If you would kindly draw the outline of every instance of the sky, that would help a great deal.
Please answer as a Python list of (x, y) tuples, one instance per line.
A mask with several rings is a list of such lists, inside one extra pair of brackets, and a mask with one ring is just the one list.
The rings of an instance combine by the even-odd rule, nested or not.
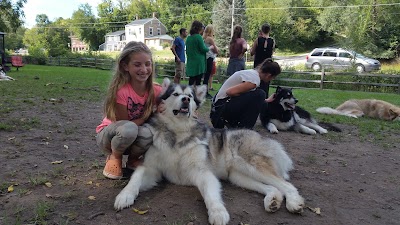
[(79, 5), (87, 3), (92, 6), (92, 11), (94, 15), (97, 15), (97, 6), (102, 0), (27, 0), (27, 3), (25, 4), (23, 9), (25, 16), (24, 20), (25, 22), (24, 26), (28, 28), (32, 28), (36, 24), (35, 19), (38, 14), (46, 14), (50, 21), (54, 21), (56, 18), (61, 17), (65, 19), (71, 18), (74, 11), (78, 10)]

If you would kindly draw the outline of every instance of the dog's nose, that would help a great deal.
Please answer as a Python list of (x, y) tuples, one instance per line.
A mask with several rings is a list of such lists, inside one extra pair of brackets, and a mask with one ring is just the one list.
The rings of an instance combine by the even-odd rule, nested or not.
[(187, 103), (191, 102), (190, 101), (190, 98), (188, 97), (183, 97), (182, 100), (182, 102)]

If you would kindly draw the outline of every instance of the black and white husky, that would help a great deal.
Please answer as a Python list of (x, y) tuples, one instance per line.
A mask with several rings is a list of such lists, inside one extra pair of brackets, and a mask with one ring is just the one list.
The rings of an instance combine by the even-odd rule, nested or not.
[(265, 104), (262, 109), (260, 115), (260, 119), (263, 127), (264, 127), (271, 133), (277, 133), (281, 130), (295, 130), (295, 131), (307, 134), (315, 134), (317, 133), (324, 134), (328, 132), (328, 130), (322, 127), (312, 118), (310, 113), (300, 107), (296, 106), (296, 104), (298, 101), (293, 95), (291, 89), (283, 88), (278, 86), (276, 90), (274, 101)]
[(292, 162), (281, 144), (274, 140), (263, 137), (253, 130), (229, 130), (225, 129), (217, 130), (211, 128), (194, 117), (194, 112), (204, 101), (207, 90), (207, 86), (198, 86), (195, 90), (190, 86), (171, 84), (169, 80), (165, 78), (161, 98), (165, 102), (166, 110), (153, 116), (146, 125), (153, 133), (153, 143), (145, 155), (143, 165), (137, 167), (132, 175), (128, 184), (117, 196), (114, 205), (115, 209), (119, 210), (131, 206), (140, 192), (154, 187), (163, 177), (173, 183), (180, 185), (192, 185), (197, 187), (204, 199), (205, 204), (208, 210), (209, 224), (224, 225), (229, 222), (229, 215), (223, 203), (220, 191), (221, 186), (219, 179), (225, 179), (240, 187), (256, 191), (265, 195), (264, 201), (264, 207), (267, 212), (273, 212), (279, 209), (284, 197), (286, 198), (286, 208), (293, 213), (301, 213), (304, 206), (304, 201), (294, 186), (286, 180), (290, 177), (288, 173), (292, 168)]

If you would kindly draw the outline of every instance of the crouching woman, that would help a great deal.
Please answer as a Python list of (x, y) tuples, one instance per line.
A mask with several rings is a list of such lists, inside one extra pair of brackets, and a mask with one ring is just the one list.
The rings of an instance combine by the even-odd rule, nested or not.
[(272, 61), (272, 59), (267, 59), (254, 69), (252, 69), (237, 71), (224, 82), (213, 101), (210, 114), (210, 118), (214, 128), (223, 128), (226, 126), (229, 128), (245, 128), (252, 129), (256, 122), (264, 101), (269, 102), (273, 100), (273, 96), (267, 99), (265, 91), (258, 88), (261, 80), (265, 82), (269, 82), (282, 72), (278, 63)]

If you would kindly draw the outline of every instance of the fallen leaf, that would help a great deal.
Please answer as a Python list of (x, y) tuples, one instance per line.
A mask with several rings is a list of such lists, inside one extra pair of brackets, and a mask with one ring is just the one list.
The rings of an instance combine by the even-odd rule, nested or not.
[(90, 185), (94, 184), (93, 183), (93, 181), (89, 181), (85, 184)]
[(12, 185), (8, 187), (8, 193), (15, 191), (14, 190), (14, 189), (13, 185)]
[(46, 182), (45, 185), (48, 187), (52, 187), (52, 184), (50, 182)]
[(92, 200), (96, 200), (96, 197), (94, 196), (89, 196), (88, 199)]
[(53, 197), (49, 194), (46, 194), (47, 199), (48, 198), (52, 198)]
[(147, 213), (149, 211), (147, 210), (139, 210), (135, 208), (133, 208), (133, 211), (138, 214), (141, 215), (143, 215)]
[(11, 137), (7, 139), (10, 141), (16, 139), (14, 138), (16, 137)]
[(64, 145), (65, 150), (66, 149), (69, 149), (69, 146), (68, 145)]
[(54, 161), (50, 163), (52, 164), (60, 164), (64, 161), (60, 160), (58, 161)]
[(94, 184), (98, 187), (100, 187), (100, 183), (98, 183)]
[(314, 208), (308, 207), (307, 208), (318, 215), (321, 215), (321, 209), (317, 207), (318, 208)]

